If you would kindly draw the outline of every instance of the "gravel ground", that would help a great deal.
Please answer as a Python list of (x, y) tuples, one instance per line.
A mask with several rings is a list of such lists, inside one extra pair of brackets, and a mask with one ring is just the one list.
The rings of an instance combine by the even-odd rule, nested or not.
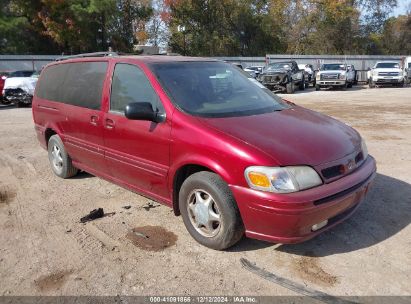
[[(351, 219), (310, 241), (295, 245), (276, 245), (244, 238), (237, 246), (225, 252), (210, 250), (196, 243), (186, 231), (180, 217), (175, 217), (171, 209), (98, 178), (84, 173), (72, 179), (62, 180), (56, 177), (49, 167), (46, 150), (41, 149), (36, 139), (29, 108), (0, 107), (0, 295), (295, 295), (304, 288), (336, 296), (387, 295), (411, 295), (411, 88), (385, 88), (369, 89), (359, 86), (345, 91), (316, 91), (312, 89), (283, 97), (298, 104), (335, 117), (356, 128), (367, 141), (369, 152), (377, 159), (378, 175), (368, 198)], [(299, 287), (293, 290), (249, 272), (242, 259)], [(85, 224), (78, 222), (81, 217), (98, 207), (103, 207), (108, 216)], [(131, 231), (152, 236), (153, 243), (132, 238)]]

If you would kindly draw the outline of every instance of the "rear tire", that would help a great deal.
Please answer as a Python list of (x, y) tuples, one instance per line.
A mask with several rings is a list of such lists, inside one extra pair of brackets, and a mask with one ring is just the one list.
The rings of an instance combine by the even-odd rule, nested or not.
[(58, 135), (54, 135), (50, 137), (48, 144), (48, 154), (51, 167), (54, 173), (58, 176), (65, 179), (74, 176), (78, 173), (78, 169), (73, 166), (72, 161), (70, 157), (65, 150), (64, 145), (61, 139)]
[(199, 243), (207, 247), (217, 250), (223, 250), (232, 246), (240, 240), (244, 234), (244, 228), (238, 208), (234, 198), (228, 186), (217, 174), (211, 172), (203, 171), (195, 173), (187, 178), (184, 182), (180, 190), (179, 197), (179, 207), (186, 228), (192, 237)]

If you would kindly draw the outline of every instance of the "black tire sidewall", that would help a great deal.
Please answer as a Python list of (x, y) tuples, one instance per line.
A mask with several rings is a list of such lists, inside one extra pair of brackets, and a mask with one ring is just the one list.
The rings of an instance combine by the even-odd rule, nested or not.
[(286, 90), (287, 94), (293, 94), (294, 92), (294, 84), (292, 79), (288, 79), (289, 81), (286, 85)]
[[(61, 139), (58, 135), (55, 135), (51, 136), (48, 142), (48, 156), (50, 164), (51, 167), (53, 172), (58, 176), (62, 178), (67, 178), (73, 176), (73, 168), (71, 162), (71, 160), (65, 149), (64, 145)], [(56, 144), (59, 148), (62, 156), (63, 162), (63, 167), (61, 172), (56, 171), (51, 159), (51, 152), (52, 148)]]
[[(204, 171), (193, 174), (185, 180), (180, 190), (179, 197), (179, 207), (185, 226), (192, 237), (201, 244), (207, 247), (218, 250), (222, 250), (230, 247), (239, 241), (244, 234), (244, 230), (240, 215), (235, 201), (230, 190), (223, 180), (218, 175), (211, 172)], [(216, 236), (212, 237), (206, 237), (200, 234), (193, 226), (190, 220), (187, 208), (187, 202), (189, 194), (196, 189), (202, 189), (212, 196), (219, 210), (221, 218), (222, 218), (220, 230)]]

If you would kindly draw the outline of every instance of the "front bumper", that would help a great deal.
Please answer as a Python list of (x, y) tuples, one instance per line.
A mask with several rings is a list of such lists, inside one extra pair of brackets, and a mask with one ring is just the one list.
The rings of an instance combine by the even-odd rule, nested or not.
[(8, 102), (13, 103), (18, 103), (31, 104), (33, 96), (30, 94), (21, 89), (5, 89), (3, 98)]
[(260, 79), (261, 79), (261, 83), (265, 86), (271, 89), (274, 89), (279, 88), (277, 89), (285, 88), (285, 87), (287, 83), (287, 79), (286, 75), (282, 74), (271, 74), (267, 75), (262, 75)]
[(375, 84), (396, 84), (400, 83), (404, 81), (404, 77), (394, 77), (396, 76), (390, 77), (385, 77), (387, 76), (379, 77), (373, 76), (372, 79)]
[(324, 86), (341, 86), (345, 85), (346, 81), (347, 80), (317, 80), (317, 85)]
[[(324, 231), (336, 225), (351, 216), (364, 199), (376, 174), (376, 166), (375, 161), (370, 155), (362, 166), (350, 174), (331, 183), (303, 191), (289, 194), (277, 194), (253, 190), (249, 188), (234, 186), (230, 186), (238, 205), (246, 231), (247, 237), (278, 243), (298, 243), (312, 238)], [(312, 231), (312, 226), (328, 219), (328, 225), (316, 231)]]

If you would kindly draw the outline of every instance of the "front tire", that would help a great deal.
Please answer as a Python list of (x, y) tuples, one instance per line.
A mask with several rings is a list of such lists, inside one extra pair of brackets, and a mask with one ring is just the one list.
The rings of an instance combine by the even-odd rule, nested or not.
[(244, 233), (244, 228), (238, 208), (234, 198), (228, 186), (217, 174), (211, 172), (203, 171), (195, 173), (187, 178), (184, 182), (180, 190), (179, 197), (179, 206), (182, 217), (187, 230), (196, 241), (205, 246), (217, 250), (223, 250), (232, 246), (240, 240)]
[(287, 94), (293, 94), (294, 92), (294, 84), (291, 78), (288, 83), (286, 85), (286, 90)]
[(317, 85), (315, 85), (315, 90), (318, 91), (320, 91), (320, 85), (315, 84)]
[(305, 86), (306, 88), (305, 83), (305, 79), (303, 78), (299, 84), (299, 90), (305, 90)]
[(375, 88), (375, 84), (373, 80), (372, 79), (371, 77), (369, 80), (369, 88)]
[(54, 135), (50, 137), (48, 144), (48, 155), (51, 167), (54, 173), (58, 176), (65, 179), (74, 176), (78, 173), (78, 169), (73, 166), (72, 161), (70, 157), (65, 150), (64, 145), (61, 139), (58, 135)]

